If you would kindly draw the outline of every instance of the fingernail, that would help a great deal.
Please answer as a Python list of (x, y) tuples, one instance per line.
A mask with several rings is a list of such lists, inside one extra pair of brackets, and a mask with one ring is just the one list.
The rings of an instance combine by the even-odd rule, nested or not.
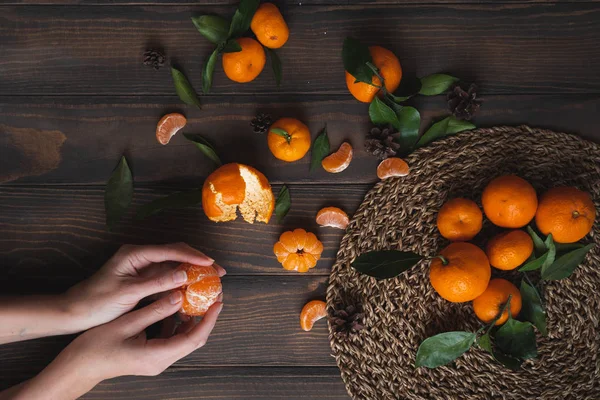
[(178, 284), (182, 284), (186, 282), (187, 280), (187, 275), (186, 271), (182, 270), (178, 270), (173, 273), (173, 277), (174, 283)]
[(177, 304), (181, 302), (183, 298), (182, 294), (180, 291), (176, 291), (172, 293), (171, 293), (169, 297), (171, 304)]

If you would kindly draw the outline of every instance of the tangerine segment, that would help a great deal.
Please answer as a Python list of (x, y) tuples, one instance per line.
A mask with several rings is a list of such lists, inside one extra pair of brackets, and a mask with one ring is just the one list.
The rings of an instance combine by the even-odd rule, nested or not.
[(341, 229), (346, 229), (349, 223), (349, 217), (344, 211), (339, 208), (335, 207), (325, 207), (320, 210), (317, 214), (316, 219), (317, 224), (321, 226), (330, 227)]
[(300, 324), (301, 328), (305, 331), (310, 331), (313, 327), (315, 322), (327, 316), (326, 307), (326, 302), (318, 300), (314, 300), (307, 303), (303, 308), (300, 315)]
[(486, 249), (486, 253), (492, 266), (501, 270), (512, 270), (523, 264), (531, 255), (534, 247), (532, 238), (529, 234), (521, 230), (513, 230), (507, 232), (501, 233), (492, 238), (488, 243)]
[(251, 22), (250, 28), (260, 42), (266, 47), (274, 49), (282, 47), (287, 42), (289, 35), (289, 29), (278, 8), (273, 3), (264, 3), (259, 6), (254, 15)]
[(466, 241), (470, 240), (478, 234), (482, 228), (483, 218), (483, 214), (475, 202), (471, 200), (463, 198), (455, 198), (446, 202), (441, 208), (438, 214), (436, 223), (441, 235), (445, 238), (452, 241)]
[(254, 80), (262, 71), (266, 62), (266, 57), (264, 47), (253, 38), (243, 38), (236, 39), (242, 50), (238, 52), (224, 53), (222, 59), (223, 68), (227, 77), (233, 81), (240, 83), (245, 83)]
[(537, 196), (535, 190), (526, 180), (514, 175), (507, 175), (496, 178), (489, 183), (484, 190), (482, 196), (482, 203), (485, 214), (492, 223), (498, 226), (506, 228), (520, 228), (528, 224), (535, 216), (538, 205)]
[(400, 177), (408, 175), (409, 171), (409, 166), (405, 161), (400, 158), (395, 157), (391, 157), (384, 160), (378, 165), (377, 170), (377, 175), (381, 180), (386, 179), (392, 177)]
[(315, 267), (321, 256), (323, 249), (323, 245), (314, 234), (301, 229), (297, 229), (293, 231), (284, 232), (280, 237), (278, 242), (274, 245), (273, 250), (277, 259), (282, 265), (284, 269), (299, 272), (306, 272), (310, 269)]
[(215, 303), (218, 297), (222, 292), (222, 287), (220, 278), (217, 271), (211, 266), (199, 266), (187, 263), (183, 263), (178, 268), (186, 271), (187, 275), (187, 281), (181, 288), (183, 295), (183, 302), (181, 312), (187, 315), (194, 316), (202, 316), (207, 312), (211, 305)]
[(455, 242), (443, 249), (440, 253), (440, 257), (436, 257), (431, 261), (430, 272), (430, 281), (435, 291), (443, 298), (451, 302), (463, 302), (470, 301), (481, 295), (487, 287), (491, 276), (491, 268), (486, 254), (479, 248), (471, 243), (461, 242)]
[[(399, 86), (402, 76), (402, 69), (399, 60), (391, 51), (379, 46), (371, 46), (369, 49), (373, 63), (379, 70), (379, 74), (385, 79), (385, 86), (388, 92), (393, 93)], [(381, 87), (381, 81), (377, 76), (373, 76), (372, 81), (372, 85), (362, 82), (356, 82), (356, 78), (346, 71), (345, 74), (347, 87), (353, 96), (359, 101), (369, 103), (373, 100), (375, 96), (380, 90), (377, 86)]]
[(256, 169), (242, 164), (232, 163), (221, 166), (208, 177), (204, 183), (202, 191), (202, 203), (204, 211), (208, 218), (216, 222), (232, 221), (237, 218), (238, 209), (246, 222), (252, 223), (256, 220), (261, 222), (268, 223), (274, 208), (274, 197), (269, 183), (266, 177)]
[[(512, 295), (510, 305), (510, 310), (512, 317), (516, 317), (520, 312), (522, 305), (522, 299), (519, 289), (512, 283), (504, 279), (497, 278), (490, 281), (486, 290), (480, 296), (473, 300), (473, 308), (476, 315), (482, 322), (489, 323), (497, 317), (508, 300), (509, 295)], [(502, 325), (509, 319), (508, 308), (502, 314), (494, 325)]]
[[(297, 119), (291, 118), (281, 118), (271, 125), (268, 133), (267, 140), (269, 148), (273, 155), (277, 158), (284, 161), (291, 162), (296, 161), (304, 157), (310, 148), (311, 142), (310, 132), (307, 126)], [(277, 134), (272, 131), (274, 128), (283, 129), (288, 133), (289, 138)]]
[(590, 194), (573, 187), (557, 187), (550, 190), (541, 196), (540, 202), (536, 214), (535, 218), (537, 226), (543, 234), (547, 235), (551, 233), (555, 242), (560, 243), (573, 243), (578, 241), (587, 235), (592, 229), (596, 215), (596, 210)]
[(322, 166), (327, 172), (334, 173), (338, 173), (343, 171), (349, 166), (353, 156), (353, 150), (352, 146), (348, 142), (344, 142), (336, 152), (326, 157), (322, 161)]
[(156, 129), (156, 137), (159, 143), (163, 145), (168, 144), (171, 138), (181, 129), (186, 125), (187, 119), (182, 114), (176, 113), (171, 113), (163, 116), (158, 123)]

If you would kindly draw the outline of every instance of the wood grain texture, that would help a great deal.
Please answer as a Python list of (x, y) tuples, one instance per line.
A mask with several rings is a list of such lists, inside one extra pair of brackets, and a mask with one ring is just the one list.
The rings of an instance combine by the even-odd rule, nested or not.
[[(219, 64), (215, 74), (213, 93), (223, 95), (246, 93), (346, 93), (341, 54), (342, 41), (349, 35), (360, 37), (367, 45), (379, 44), (392, 50), (399, 56), (405, 72), (421, 76), (437, 72), (450, 72), (468, 81), (477, 80), (488, 94), (517, 93), (600, 93), (600, 28), (600, 6), (596, 3), (563, 3), (546, 5), (534, 3), (497, 5), (423, 4), (306, 7), (287, 5), (282, 8), (291, 29), (289, 42), (278, 52), (284, 65), (284, 80), (278, 90), (269, 67), (252, 83), (241, 85), (227, 80)], [(88, 6), (6, 6), (0, 8), (0, 42), (3, 48), (0, 63), (0, 95), (25, 94), (60, 94), (171, 95), (174, 91), (168, 68), (158, 72), (142, 65), (142, 53), (149, 44), (163, 47), (174, 63), (182, 66), (196, 88), (200, 88), (201, 66), (214, 47), (196, 31), (190, 20), (193, 14), (214, 13), (230, 16), (235, 8), (222, 6)]]
[[(224, 162), (241, 162), (255, 166), (273, 182), (337, 184), (354, 183), (372, 183), (376, 181), (375, 171), (378, 161), (364, 151), (364, 137), (371, 127), (368, 117), (368, 107), (347, 95), (326, 96), (306, 95), (274, 95), (270, 96), (239, 96), (228, 99), (211, 97), (204, 99), (203, 110), (180, 105), (176, 97), (30, 97), (0, 96), (0, 182), (47, 184), (104, 184), (122, 153), (127, 155), (137, 183), (167, 183), (191, 188), (199, 186), (214, 167), (192, 144), (179, 133), (168, 146), (159, 145), (154, 136), (156, 123), (165, 112), (181, 111), (189, 118), (184, 132), (202, 134), (212, 142)], [(600, 95), (486, 95), (482, 88), (484, 103), (474, 122), (479, 126), (528, 124), (534, 126), (576, 133), (590, 140), (600, 141), (596, 115), (600, 107)], [(347, 139), (355, 147), (354, 160), (346, 171), (333, 175), (323, 170), (308, 173), (310, 155), (295, 163), (287, 163), (277, 160), (270, 154), (265, 137), (252, 132), (249, 122), (258, 111), (271, 113), (274, 117), (292, 116), (306, 122), (314, 138), (326, 123), (333, 149)], [(413, 103), (422, 113), (422, 131), (434, 121), (448, 114), (443, 96), (431, 97), (418, 97)], [(52, 149), (58, 149), (58, 157), (53, 156)]]
[[(239, 0), (204, 0), (200, 2), (196, 0), (6, 0), (1, 4), (8, 5), (76, 5), (80, 6), (99, 5), (167, 5), (175, 6), (180, 5), (222, 5), (235, 6), (239, 4)], [(275, 3), (279, 6), (283, 4), (290, 6), (305, 6), (303, 7), (330, 5), (361, 5), (365, 6), (378, 5), (402, 5), (423, 4), (423, 2), (418, 0), (302, 0), (282, 0)], [(495, 4), (512, 3), (520, 4), (525, 3), (581, 3), (585, 2), (590, 3), (599, 2), (600, 0), (587, 0), (583, 1), (579, 0), (428, 0), (426, 4), (472, 4), (491, 3)]]

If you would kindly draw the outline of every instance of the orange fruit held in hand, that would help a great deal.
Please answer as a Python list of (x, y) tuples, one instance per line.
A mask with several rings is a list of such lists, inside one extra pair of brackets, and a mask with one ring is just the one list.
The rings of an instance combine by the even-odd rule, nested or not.
[(481, 249), (471, 243), (461, 242), (455, 242), (443, 249), (439, 254), (443, 259), (436, 257), (431, 261), (430, 272), (430, 280), (433, 287), (438, 294), (443, 298), (451, 302), (463, 302), (470, 301), (481, 295), (487, 287), (491, 276), (491, 268), (486, 255)]
[(466, 241), (470, 240), (478, 234), (482, 228), (483, 214), (475, 202), (471, 200), (463, 198), (455, 198), (448, 201), (443, 205), (438, 213), (437, 220), (437, 226), (440, 233), (443, 237), (451, 241)]
[[(385, 81), (385, 86), (388, 92), (392, 93), (398, 88), (402, 77), (402, 69), (399, 60), (391, 51), (379, 46), (371, 46), (369, 49), (372, 59), (374, 65), (379, 69), (379, 73)], [(374, 99), (375, 95), (379, 92), (379, 88), (363, 82), (359, 82), (355, 83), (356, 78), (346, 71), (346, 80), (347, 86), (351, 94), (358, 100), (362, 102), (369, 103)], [(378, 77), (374, 75), (372, 79), (372, 84), (381, 87), (382, 83)]]
[(352, 146), (348, 142), (344, 142), (337, 151), (326, 157), (322, 161), (322, 166), (327, 172), (334, 173), (338, 173), (344, 171), (349, 165), (352, 159), (353, 155), (353, 150)]
[(535, 218), (537, 227), (545, 235), (552, 234), (553, 240), (559, 243), (573, 243), (578, 241), (588, 234), (592, 229), (596, 215), (596, 210), (593, 202), (591, 196), (587, 193), (573, 187), (557, 187), (550, 190), (541, 196), (539, 206)]
[(252, 223), (256, 220), (261, 222), (268, 223), (274, 208), (274, 197), (268, 180), (261, 172), (244, 164), (230, 163), (220, 167), (208, 176), (204, 183), (202, 190), (202, 203), (205, 214), (211, 220), (217, 222), (236, 220), (238, 208), (245, 222)]
[(274, 49), (282, 47), (287, 42), (289, 35), (289, 29), (278, 8), (273, 3), (263, 3), (257, 9), (252, 19), (250, 27), (252, 31), (260, 42), (266, 47)]
[(296, 161), (304, 157), (310, 148), (311, 142), (311, 137), (308, 127), (299, 120), (292, 118), (281, 118), (271, 125), (268, 133), (267, 140), (269, 148), (273, 155), (277, 158), (284, 161), (291, 162)]
[[(476, 315), (479, 319), (485, 323), (489, 323), (497, 317), (508, 300), (509, 295), (512, 295), (510, 305), (510, 310), (512, 317), (516, 317), (520, 311), (522, 306), (522, 299), (519, 289), (512, 283), (504, 279), (497, 278), (491, 280), (486, 290), (480, 296), (473, 300), (473, 308)], [(509, 319), (508, 308), (502, 314), (494, 325), (502, 325)]]
[(326, 302), (318, 300), (314, 300), (307, 303), (303, 308), (300, 315), (300, 324), (301, 328), (305, 331), (309, 331), (313, 329), (314, 324), (317, 320), (321, 319), (327, 316), (326, 307)]
[(321, 226), (337, 228), (342, 229), (346, 229), (349, 223), (349, 217), (344, 211), (339, 208), (335, 207), (325, 207), (320, 210), (317, 214), (316, 219), (317, 224)]
[(284, 269), (299, 272), (306, 272), (316, 266), (318, 260), (320, 259), (323, 248), (322, 244), (313, 233), (307, 232), (303, 229), (296, 229), (293, 231), (289, 231), (282, 233), (278, 241), (273, 248), (274, 253), (278, 260), (282, 265)]
[(482, 194), (482, 203), (485, 214), (492, 223), (498, 226), (506, 228), (519, 228), (528, 224), (534, 218), (538, 205), (537, 196), (534, 188), (526, 180), (514, 175), (506, 175), (494, 179), (487, 185)]
[(529, 258), (533, 251), (533, 241), (529, 234), (521, 230), (511, 230), (497, 235), (490, 240), (486, 247), (486, 251), (490, 264), (494, 267), (501, 270), (512, 270), (520, 266)]
[(182, 313), (191, 316), (203, 316), (208, 310), (210, 306), (216, 302), (218, 297), (222, 292), (222, 287), (220, 278), (216, 270), (211, 266), (199, 266), (187, 263), (183, 263), (177, 268), (180, 270), (185, 270), (187, 274), (187, 282), (180, 288), (183, 292), (183, 302), (181, 310)]
[(408, 175), (409, 171), (409, 166), (405, 161), (400, 158), (394, 157), (390, 157), (380, 162), (377, 168), (377, 175), (379, 179), (386, 179), (392, 177), (400, 177)]
[(222, 59), (223, 69), (227, 77), (233, 81), (240, 83), (245, 83), (254, 80), (262, 71), (266, 62), (266, 57), (264, 49), (261, 44), (251, 38), (240, 38), (235, 39), (242, 48), (241, 52), (224, 53)]
[(163, 145), (168, 144), (171, 138), (181, 129), (185, 126), (187, 121), (185, 117), (181, 114), (177, 113), (171, 113), (163, 116), (158, 123), (156, 129), (156, 137), (159, 143)]

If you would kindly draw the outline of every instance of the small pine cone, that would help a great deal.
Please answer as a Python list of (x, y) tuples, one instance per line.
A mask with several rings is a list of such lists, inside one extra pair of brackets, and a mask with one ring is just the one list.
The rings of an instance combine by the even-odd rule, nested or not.
[(350, 335), (358, 332), (364, 328), (364, 326), (362, 322), (364, 318), (364, 314), (354, 305), (350, 305), (345, 307), (338, 307), (329, 318), (331, 325), (335, 335), (342, 338), (346, 338)]
[(159, 70), (165, 63), (166, 59), (164, 54), (158, 50), (152, 49), (148, 49), (150, 50), (145, 51), (143, 56), (144, 58), (144, 65), (152, 67), (156, 70)]
[(373, 127), (367, 135), (365, 142), (365, 150), (370, 154), (382, 160), (386, 159), (386, 158), (395, 156), (400, 148), (400, 145), (394, 141), (394, 137), (397, 132), (394, 128), (390, 127), (378, 128), (380, 127)]
[(481, 101), (477, 99), (477, 87), (474, 83), (470, 85), (466, 91), (460, 84), (456, 84), (447, 96), (447, 100), (449, 109), (457, 119), (470, 120), (478, 111), (481, 105)]
[(271, 115), (260, 113), (251, 121), (251, 125), (253, 129), (254, 133), (265, 134), (267, 133), (272, 123)]

